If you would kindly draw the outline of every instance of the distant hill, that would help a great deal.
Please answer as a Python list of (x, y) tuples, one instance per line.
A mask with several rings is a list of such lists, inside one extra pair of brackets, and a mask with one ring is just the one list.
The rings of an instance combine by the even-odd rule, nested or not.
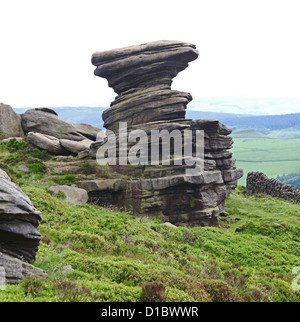
[[(89, 107), (83, 106), (81, 107), (59, 107), (55, 108), (49, 107), (54, 110), (55, 110), (59, 117), (69, 122), (76, 123), (85, 123), (101, 128), (103, 128), (102, 114), (104, 110), (108, 108), (109, 107)], [(15, 111), (20, 114), (25, 112), (25, 111), (30, 108), (16, 108)]]
[(281, 115), (266, 115), (260, 116), (239, 114), (225, 113), (204, 112), (198, 111), (187, 111), (187, 117), (192, 119), (209, 118), (217, 119), (224, 124), (230, 128), (235, 129), (251, 129), (257, 132), (271, 137), (280, 138), (300, 138), (300, 113), (287, 114)]
[(277, 180), (278, 178), (282, 183), (286, 184), (290, 184), (292, 185), (300, 188), (300, 174), (298, 173), (292, 173), (290, 174), (281, 176), (277, 176)]
[(250, 129), (244, 129), (240, 130), (236, 130), (230, 135), (234, 138), (265, 138), (270, 139), (272, 138), (268, 136), (261, 133), (254, 131), (256, 130)]
[[(251, 129), (262, 134), (277, 138), (300, 138), (300, 113), (280, 115), (266, 115), (260, 116), (241, 114), (226, 113), (202, 111), (191, 110), (187, 109), (186, 118), (195, 120), (196, 119), (214, 119), (218, 120), (230, 128), (235, 130), (240, 129)], [(81, 107), (61, 107), (53, 108), (61, 118), (69, 122), (78, 123), (87, 123), (97, 127), (103, 128), (102, 112), (109, 107), (89, 107), (83, 106)], [(22, 113), (24, 112), (29, 108), (15, 108), (16, 113)]]
[[(76, 123), (85, 123), (102, 128), (103, 127), (102, 112), (109, 107), (89, 107), (83, 106), (81, 107), (61, 107), (53, 108), (61, 118), (69, 122)], [(186, 118), (195, 120), (196, 119), (215, 119), (219, 120), (223, 123), (225, 123), (225, 120), (245, 117), (245, 115), (241, 114), (224, 113), (200, 111), (187, 110)], [(16, 108), (15, 111), (20, 114), (25, 112), (28, 108)]]
[[(293, 176), (280, 178), (284, 183), (298, 184), (298, 178), (300, 166), (300, 113), (282, 115), (260, 116), (228, 113), (212, 112), (191, 110), (187, 109), (186, 118), (191, 119), (214, 119), (218, 120), (233, 130), (232, 136), (234, 140), (233, 150), (234, 156), (237, 161), (237, 167), (244, 169), (244, 177), (240, 179), (239, 184), (245, 185), (246, 181), (247, 173), (251, 171), (261, 171), (273, 178), (286, 175), (293, 174)], [(102, 113), (107, 107), (84, 107), (63, 107), (53, 108), (61, 118), (69, 122), (78, 123), (86, 123), (103, 129)], [(24, 113), (28, 108), (18, 108), (14, 110), (18, 113)]]
[(226, 118), (226, 122), (228, 126), (232, 126), (236, 127), (240, 129), (247, 129), (251, 128), (254, 129), (259, 130), (263, 133), (270, 131), (279, 130), (290, 128), (298, 128), (300, 131), (300, 113), (293, 113), (295, 114), (276, 115), (254, 116), (248, 117), (244, 117), (236, 118), (238, 117), (230, 118)]
[(256, 132), (276, 138), (300, 138), (300, 113), (289, 114), (279, 115), (267, 115), (259, 116), (238, 114), (226, 113), (203, 112), (197, 111), (187, 111), (187, 117), (192, 119), (209, 118), (217, 119), (224, 124), (230, 128), (235, 129), (250, 129)]

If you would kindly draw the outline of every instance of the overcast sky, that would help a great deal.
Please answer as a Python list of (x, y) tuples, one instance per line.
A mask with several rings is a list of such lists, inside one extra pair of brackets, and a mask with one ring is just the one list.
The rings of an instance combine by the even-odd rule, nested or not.
[(262, 97), (277, 98), (275, 97), (300, 98), (300, 44), (299, 40), (300, 26), (300, 0), (293, 0), (172, 0), (122, 0), (118, 1), (86, 0), (0, 0), (0, 101), (14, 107), (63, 106), (107, 106), (116, 95), (104, 79), (94, 76), (94, 66), (90, 63), (91, 55), (95, 52), (158, 40), (179, 40), (194, 43), (199, 51), (199, 57), (174, 80), (172, 88), (190, 92), (195, 99), (206, 97), (237, 96), (257, 98)]

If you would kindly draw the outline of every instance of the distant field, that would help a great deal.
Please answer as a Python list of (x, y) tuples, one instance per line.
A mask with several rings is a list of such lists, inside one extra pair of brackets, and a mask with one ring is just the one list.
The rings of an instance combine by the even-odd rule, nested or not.
[(275, 178), (278, 176), (286, 175), (292, 173), (300, 173), (300, 139), (275, 139), (257, 136), (255, 137), (250, 137), (246, 138), (247, 134), (245, 131), (245, 138), (239, 133), (234, 139), (234, 143), (232, 151), (237, 162), (237, 167), (244, 169), (244, 177), (239, 182), (240, 185), (246, 185), (247, 173), (251, 171), (260, 171), (266, 174), (267, 176)]

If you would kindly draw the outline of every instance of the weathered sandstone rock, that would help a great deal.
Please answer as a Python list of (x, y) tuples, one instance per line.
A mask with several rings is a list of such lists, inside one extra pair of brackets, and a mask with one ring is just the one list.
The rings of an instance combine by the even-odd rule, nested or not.
[(47, 278), (47, 274), (43, 270), (21, 260), (1, 252), (0, 253), (0, 268), (2, 268), (2, 273), (1, 279), (5, 288), (5, 284), (12, 284), (21, 283), (23, 280), (31, 278), (38, 279), (43, 279)]
[(42, 217), (41, 213), (35, 208), (30, 200), (16, 184), (12, 182), (6, 173), (1, 169), (0, 174), (0, 252), (2, 252), (18, 258), (23, 259), (29, 262), (33, 261), (35, 257), (41, 237), (40, 233), (36, 229), (41, 221)]
[(79, 134), (83, 135), (84, 137), (93, 141), (96, 141), (97, 135), (102, 130), (98, 128), (88, 124), (82, 123), (77, 124), (73, 123), (71, 123)]
[(156, 121), (184, 118), (186, 106), (192, 99), (191, 95), (187, 93), (171, 90), (172, 79), (181, 71), (187, 67), (189, 62), (195, 60), (198, 56), (198, 52), (194, 45), (177, 41), (158, 41), (137, 46), (133, 46), (104, 52), (95, 53), (92, 58), (92, 63), (96, 66), (95, 75), (106, 78), (109, 86), (113, 88), (119, 95), (111, 105), (111, 107), (103, 113), (104, 126), (108, 129), (117, 130), (117, 122), (126, 121), (130, 125), (141, 124)]
[(80, 141), (75, 141), (64, 139), (59, 140), (59, 141), (62, 147), (66, 149), (68, 151), (72, 153), (77, 154), (82, 151), (87, 150), (90, 148), (91, 143), (94, 141), (87, 139)]
[(21, 119), (20, 115), (15, 112), (11, 107), (11, 106), (0, 103), (0, 133), (4, 134), (9, 137), (23, 137), (24, 135), (21, 124)]
[(65, 197), (65, 201), (69, 202), (73, 204), (83, 204), (87, 203), (88, 199), (88, 194), (86, 190), (71, 186), (61, 185), (63, 186), (52, 186), (48, 189), (56, 194), (58, 194), (60, 192), (64, 193)]
[[(189, 93), (171, 90), (172, 79), (187, 67), (188, 63), (196, 59), (198, 55), (195, 45), (177, 41), (158, 41), (145, 44), (96, 53), (92, 57), (92, 63), (96, 66), (95, 75), (108, 79), (108, 84), (118, 95), (107, 110), (103, 112), (104, 128), (114, 131), (117, 145), (116, 157), (120, 156), (123, 148), (118, 144), (124, 139), (122, 132), (119, 134), (119, 122), (127, 122), (128, 132), (139, 129), (146, 132), (147, 138), (142, 139), (148, 143), (148, 160), (151, 160), (151, 139), (152, 131), (163, 130), (170, 132), (178, 129), (183, 136), (185, 130), (192, 131), (194, 152), (196, 145), (196, 130), (204, 131), (204, 168), (202, 172), (192, 176), (186, 176), (186, 170), (191, 167), (184, 164), (175, 166), (174, 146), (170, 147), (171, 161), (170, 165), (152, 165), (148, 163), (137, 166), (116, 165), (110, 167), (112, 171), (131, 177), (131, 179), (114, 179), (87, 181), (76, 184), (88, 191), (90, 201), (103, 205), (111, 204), (136, 214), (144, 214), (158, 216), (173, 224), (195, 226), (218, 226), (218, 214), (224, 211), (226, 199), (237, 185), (237, 181), (243, 174), (243, 170), (235, 168), (235, 161), (227, 150), (232, 147), (233, 141), (230, 136), (231, 130), (216, 120), (198, 120), (194, 121), (185, 119), (185, 110), (192, 97)], [(111, 133), (106, 137), (91, 144), (89, 156), (96, 158), (98, 149), (111, 138)], [(157, 148), (162, 149), (165, 143), (159, 142)], [(134, 144), (128, 142), (128, 151)]]
[(87, 138), (77, 131), (76, 127), (71, 123), (65, 121), (58, 117), (56, 113), (49, 112), (50, 109), (40, 109), (30, 109), (21, 115), (22, 123), (23, 128), (25, 133), (31, 132), (35, 132), (54, 137), (58, 139), (66, 139), (76, 141), (81, 141)]
[(40, 149), (48, 151), (50, 154), (59, 155), (64, 155), (67, 153), (66, 151), (60, 143), (60, 140), (55, 137), (48, 135), (40, 133), (33, 132), (29, 132), (27, 135), (28, 142)]

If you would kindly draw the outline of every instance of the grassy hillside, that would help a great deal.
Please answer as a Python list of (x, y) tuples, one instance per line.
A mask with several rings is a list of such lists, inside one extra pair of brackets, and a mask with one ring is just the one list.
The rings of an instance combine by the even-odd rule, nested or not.
[(258, 135), (252, 135), (249, 131), (239, 131), (236, 136), (233, 132), (234, 142), (232, 151), (235, 159), (237, 160), (237, 166), (244, 169), (244, 177), (238, 182), (244, 186), (246, 182), (247, 173), (251, 171), (260, 171), (273, 178), (293, 173), (300, 173), (300, 139), (274, 139)]
[[(0, 291), (0, 301), (176, 301), (300, 301), (300, 293), (292, 290), (291, 284), (294, 278), (292, 271), (295, 266), (300, 266), (300, 207), (279, 199), (262, 196), (248, 197), (241, 188), (228, 199), (226, 206), (227, 215), (221, 218), (221, 228), (174, 228), (163, 225), (159, 220), (153, 218), (139, 217), (98, 207), (94, 205), (70, 205), (64, 201), (63, 196), (54, 197), (47, 188), (54, 183), (71, 183), (77, 178), (62, 174), (51, 176), (45, 170), (47, 156), (31, 150), (28, 146), (13, 144), (8, 148), (1, 145), (0, 154), (0, 166), (6, 170), (43, 214), (43, 221), (39, 227), (43, 238), (34, 265), (43, 269), (50, 275), (46, 281), (26, 280), (20, 285), (7, 285), (5, 291)], [(21, 173), (17, 166), (21, 164), (41, 164), (30, 168), (30, 173)], [(64, 268), (69, 264), (74, 271), (64, 274)]]

